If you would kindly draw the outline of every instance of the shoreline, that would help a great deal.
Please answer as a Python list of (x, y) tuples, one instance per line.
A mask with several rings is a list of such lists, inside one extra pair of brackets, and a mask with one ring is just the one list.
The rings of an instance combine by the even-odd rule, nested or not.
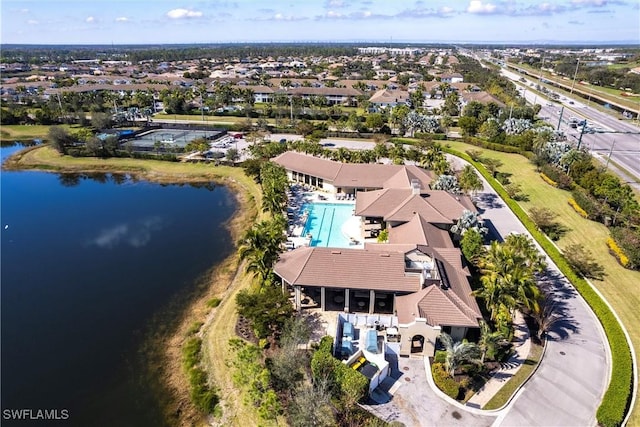
[[(203, 322), (197, 336), (203, 337), (203, 354), (201, 362), (220, 398), (219, 404), (223, 408), (223, 417), (229, 416), (228, 409), (236, 403), (218, 382), (225, 382), (212, 366), (212, 360), (222, 356), (210, 354), (207, 339), (212, 330), (211, 325), (219, 311), (235, 307), (227, 301), (246, 283), (237, 254), (237, 242), (244, 230), (248, 229), (260, 215), (258, 207), (261, 199), (260, 187), (238, 167), (218, 166), (141, 159), (119, 158), (102, 159), (98, 158), (75, 158), (60, 155), (48, 146), (27, 147), (12, 155), (3, 162), (2, 169), (16, 171), (33, 170), (52, 173), (113, 173), (128, 174), (139, 180), (162, 184), (184, 184), (200, 182), (211, 182), (228, 187), (237, 204), (236, 210), (224, 225), (233, 240), (233, 250), (228, 256), (201, 274), (191, 291), (177, 297), (177, 301), (170, 301), (159, 315), (171, 313), (172, 304), (184, 304), (177, 307), (173, 318), (149, 326), (167, 327), (166, 331), (150, 329), (140, 347), (150, 344), (146, 366), (150, 375), (154, 372), (161, 373), (154, 383), (160, 390), (150, 390), (155, 394), (160, 394), (162, 411), (168, 423), (183, 426), (209, 423), (200, 411), (195, 408), (191, 401), (189, 383), (183, 368), (182, 349), (188, 331), (195, 322)], [(214, 296), (222, 301), (218, 307), (210, 308), (207, 304)]]

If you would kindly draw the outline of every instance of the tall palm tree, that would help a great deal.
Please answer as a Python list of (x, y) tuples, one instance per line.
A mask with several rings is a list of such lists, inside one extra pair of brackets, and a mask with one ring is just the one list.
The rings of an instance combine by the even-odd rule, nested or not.
[(277, 260), (279, 255), (282, 250), (282, 245), (286, 239), (282, 226), (282, 221), (278, 219), (274, 219), (270, 221), (263, 221), (255, 225), (250, 229), (246, 231), (240, 243), (239, 251), (239, 255), (242, 260), (246, 261), (245, 271), (252, 274), (259, 279), (261, 284), (268, 282), (271, 277), (273, 265)]

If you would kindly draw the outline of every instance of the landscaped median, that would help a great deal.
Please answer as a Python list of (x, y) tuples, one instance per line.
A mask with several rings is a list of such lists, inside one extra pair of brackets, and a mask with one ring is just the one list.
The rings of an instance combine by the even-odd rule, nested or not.
[(608, 339), (612, 357), (612, 373), (610, 382), (597, 413), (598, 423), (603, 426), (618, 426), (622, 424), (632, 399), (633, 387), (633, 365), (630, 347), (622, 327), (616, 317), (607, 304), (589, 284), (586, 280), (577, 276), (559, 250), (538, 230), (536, 226), (517, 202), (510, 198), (505, 190), (487, 170), (483, 165), (473, 160), (466, 154), (444, 147), (444, 151), (468, 161), (479, 171), (520, 220), (565, 276), (580, 293), (599, 319)]

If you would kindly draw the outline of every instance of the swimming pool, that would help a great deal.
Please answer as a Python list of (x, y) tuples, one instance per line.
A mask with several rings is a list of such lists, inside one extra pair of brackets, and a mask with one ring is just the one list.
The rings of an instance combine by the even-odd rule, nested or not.
[(310, 246), (338, 247), (341, 248), (353, 247), (348, 236), (342, 230), (349, 219), (353, 217), (354, 204), (320, 203), (308, 203), (303, 206), (303, 212), (307, 212), (308, 217), (304, 226), (303, 236), (310, 234), (312, 235)]

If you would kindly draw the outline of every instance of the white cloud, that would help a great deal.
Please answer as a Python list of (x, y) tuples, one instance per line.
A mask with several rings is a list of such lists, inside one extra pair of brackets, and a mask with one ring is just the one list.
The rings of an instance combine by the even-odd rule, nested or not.
[(85, 22), (90, 23), (92, 23), (96, 21), (95, 17), (91, 16), (90, 16), (85, 19)]
[(467, 9), (467, 13), (478, 14), (491, 14), (497, 12), (497, 6), (493, 4), (489, 3), (484, 4), (479, 0), (472, 0), (469, 5)]
[(110, 249), (121, 244), (128, 245), (135, 248), (144, 247), (151, 239), (152, 233), (159, 230), (163, 227), (164, 223), (161, 217), (156, 216), (143, 219), (133, 224), (119, 224), (110, 228), (101, 230), (97, 237), (91, 239), (89, 243), (102, 248)]
[(19, 12), (24, 13), (29, 13), (29, 9), (25, 8), (19, 10), (21, 11)]
[(118, 17), (114, 20), (117, 22), (126, 22), (130, 20), (126, 17)]
[(344, 1), (342, 0), (328, 0), (326, 4), (328, 8), (340, 8), (345, 6)]
[(203, 13), (199, 11), (191, 10), (180, 8), (174, 9), (167, 12), (167, 17), (174, 19), (195, 18), (199, 18), (203, 16)]
[(341, 13), (331, 10), (327, 12), (326, 15), (327, 18), (342, 18), (343, 16)]
[(439, 9), (439, 13), (442, 14), (449, 14), (454, 12), (454, 9), (450, 7), (444, 6)]
[(38, 25), (39, 23), (39, 21), (31, 19), (27, 21), (27, 24), (32, 25)]
[(607, 0), (572, 0), (571, 4), (576, 5), (594, 6), (599, 7), (606, 6), (607, 4)]

